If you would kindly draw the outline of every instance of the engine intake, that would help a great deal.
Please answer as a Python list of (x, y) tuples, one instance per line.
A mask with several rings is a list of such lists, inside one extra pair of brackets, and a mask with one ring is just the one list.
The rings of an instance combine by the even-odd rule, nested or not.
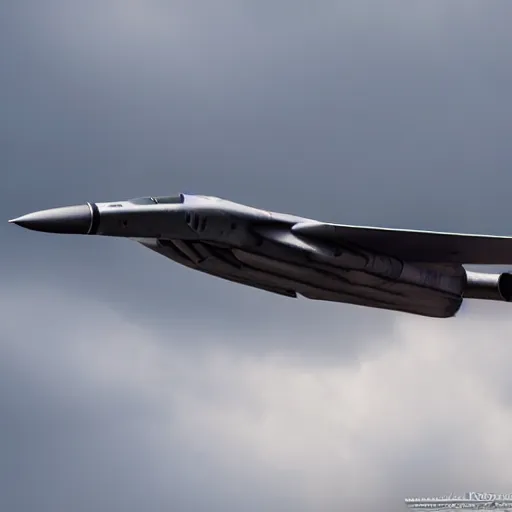
[(466, 271), (467, 278), (467, 282), (464, 294), (464, 298), (470, 298), (512, 302), (512, 273), (505, 273), (497, 274), (485, 273)]

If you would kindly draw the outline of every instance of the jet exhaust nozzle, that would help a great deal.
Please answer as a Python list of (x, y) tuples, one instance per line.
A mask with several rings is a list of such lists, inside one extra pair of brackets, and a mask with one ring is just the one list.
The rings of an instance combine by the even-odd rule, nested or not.
[(508, 302), (512, 301), (512, 273), (507, 272), (499, 274), (484, 273), (467, 271), (466, 270), (467, 280), (466, 288), (464, 294), (464, 298), (471, 298), (489, 300), (504, 301)]
[(87, 203), (82, 205), (62, 207), (34, 212), (9, 221), (9, 222), (31, 230), (49, 233), (68, 234), (95, 234), (99, 223), (99, 212), (97, 206), (93, 203)]

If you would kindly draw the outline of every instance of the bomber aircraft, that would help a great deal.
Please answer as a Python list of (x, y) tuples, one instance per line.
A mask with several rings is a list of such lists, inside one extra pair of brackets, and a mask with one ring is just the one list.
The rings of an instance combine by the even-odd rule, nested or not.
[(512, 273), (490, 273), (469, 271), (462, 265), (506, 265), (512, 263), (512, 237), (460, 234), (335, 224), (251, 207), (215, 197), (187, 194), (167, 197), (148, 197), (112, 202), (94, 203), (56, 208), (31, 213), (8, 222), (33, 230), (50, 233), (96, 235), (128, 238), (187, 267), (234, 282), (292, 298), (299, 297), (405, 312), (429, 317), (446, 318), (456, 315), (464, 298), (512, 301)]

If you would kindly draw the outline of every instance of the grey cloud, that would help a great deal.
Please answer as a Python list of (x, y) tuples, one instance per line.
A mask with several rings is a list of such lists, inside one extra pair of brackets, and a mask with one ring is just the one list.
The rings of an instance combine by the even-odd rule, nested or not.
[[(442, 493), (470, 488), (500, 489), (508, 483), (510, 408), (494, 392), (506, 385), (509, 355), (507, 320), (434, 323), (402, 316), (392, 337), (399, 345), (387, 343), (388, 350), (371, 354), (358, 364), (332, 363), (291, 359), (270, 348), (266, 354), (234, 353), (229, 345), (200, 343), (201, 338), (221, 338), (232, 335), (222, 330), (206, 333), (196, 330), (168, 332), (145, 328), (104, 305), (60, 291), (28, 287), (2, 296), (1, 307), (7, 314), (1, 345), (0, 411), (2, 419), (2, 501), (9, 510), (72, 508), (77, 510), (202, 509), (335, 510), (344, 505), (356, 510), (396, 510), (406, 495)], [(29, 306), (34, 313), (29, 324), (20, 324), (16, 315)], [(65, 314), (61, 323), (47, 322), (55, 308)], [(84, 308), (97, 319), (93, 324), (83, 317)], [(185, 334), (190, 343), (180, 343)]]
[[(477, 197), (496, 192), (497, 187), (480, 183), (484, 176), (503, 170), (502, 160), (509, 158), (508, 145), (496, 139), (510, 124), (509, 102), (504, 101), (510, 84), (506, 47), (495, 41), (506, 29), (495, 22), (492, 40), (488, 32), (461, 40), (463, 34), (481, 34), (476, 25), (499, 17), (474, 6), (444, 13), (441, 7), (405, 10), (401, 19), (379, 10), (369, 18), (364, 8), (349, 3), (343, 11), (328, 4), (315, 17), (288, 16), (288, 25), (278, 15), (288, 4), (260, 8), (261, 16), (240, 7), (231, 15), (232, 3), (221, 3), (219, 9), (190, 9), (177, 2), (153, 12), (159, 5), (131, 2), (124, 10), (115, 2), (99, 9), (96, 3), (83, 6), (33, 14), (32, 24), (23, 18), (24, 35), (40, 34), (27, 53), (41, 73), (40, 83), (32, 84), (22, 99), (28, 102), (27, 116), (33, 115), (34, 102), (52, 129), (44, 131), (42, 151), (50, 153), (56, 169), (49, 174), (63, 179), (63, 185), (80, 180), (82, 190), (109, 195), (129, 195), (155, 187), (200, 188), (250, 201), (265, 202), (263, 206), (304, 211), (306, 215), (376, 222), (376, 211), (387, 216), (386, 222), (404, 224), (404, 212), (418, 211), (407, 223), (426, 223), (423, 212), (428, 211), (430, 222), (465, 228), (468, 214), (475, 223), (483, 212)], [(465, 202), (452, 199), (461, 194), (460, 182), (465, 179)], [(439, 218), (434, 220), (431, 210), (432, 200), (439, 204)], [(415, 195), (414, 203), (402, 194), (403, 189)], [(255, 15), (261, 22), (261, 29), (253, 29)], [(174, 18), (187, 27), (173, 29)], [(101, 178), (101, 189), (89, 180)], [(35, 95), (42, 84), (44, 95)], [(44, 186), (42, 172), (37, 184)]]
[[(2, 507), (11, 510), (52, 510), (66, 508), (77, 510), (118, 510), (205, 509), (219, 510), (232, 499), (228, 485), (220, 497), (216, 487), (222, 483), (216, 471), (217, 461), (205, 458), (201, 451), (195, 452), (194, 439), (183, 443), (179, 417), (172, 403), (180, 398), (180, 380), (188, 375), (188, 367), (182, 368), (169, 357), (173, 353), (165, 345), (173, 340), (163, 334), (159, 345), (155, 345), (153, 332), (147, 333), (130, 322), (87, 300), (73, 300), (73, 306), (59, 293), (52, 292), (52, 303), (45, 306), (39, 302), (40, 292), (34, 288), (32, 301), (15, 293), (9, 298), (2, 299), (2, 309), (16, 316), (29, 304), (40, 312), (31, 316), (31, 328), (20, 326), (17, 320), (3, 326), (0, 407), (2, 419)], [(44, 319), (56, 306), (65, 316), (55, 329)], [(83, 306), (97, 318), (94, 326), (82, 316)], [(165, 370), (158, 362), (158, 356), (167, 358)]]
[[(394, 508), (405, 494), (506, 486), (508, 455), (504, 433), (509, 426), (510, 381), (507, 376), (507, 305), (466, 305), (458, 319), (441, 324), (378, 311), (278, 298), (191, 272), (126, 241), (43, 235), (0, 224), (2, 277), (1, 418), (7, 418), (0, 442), (9, 451), (0, 494), (26, 506), (43, 501), (48, 508), (131, 509), (152, 508), (171, 502), (182, 511), (209, 508), (334, 510), (345, 497), (353, 509), (374, 509), (374, 496), (386, 498), (380, 508)], [(250, 204), (336, 222), (509, 234), (511, 91), (509, 4), (470, 1), (421, 3), (324, 2), (313, 9), (306, 2), (198, 2), (115, 1), (78, 3), (52, 0), (45, 2), (4, 2), (0, 7), (0, 45), (2, 112), (0, 127), (1, 217), (5, 219), (45, 207), (184, 190), (217, 195)], [(160, 380), (133, 370), (148, 344), (148, 362)], [(115, 361), (126, 364), (117, 382), (108, 382)], [(435, 417), (451, 401), (456, 416)], [(374, 492), (361, 502), (356, 494), (370, 486)], [(443, 449), (452, 454), (450, 465), (443, 459)], [(424, 407), (414, 422), (418, 402)], [(97, 377), (102, 363), (109, 370)]]

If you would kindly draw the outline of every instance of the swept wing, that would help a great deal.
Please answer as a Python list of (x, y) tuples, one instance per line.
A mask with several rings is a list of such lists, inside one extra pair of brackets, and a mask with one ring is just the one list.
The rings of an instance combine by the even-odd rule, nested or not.
[(483, 265), (506, 265), (512, 263), (512, 237), (467, 234), (412, 230), (372, 227), (359, 226), (314, 222), (303, 222), (292, 226), (292, 232), (298, 236), (326, 241), (337, 244), (363, 248), (369, 251), (392, 256), (411, 262), (468, 264)]

